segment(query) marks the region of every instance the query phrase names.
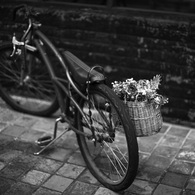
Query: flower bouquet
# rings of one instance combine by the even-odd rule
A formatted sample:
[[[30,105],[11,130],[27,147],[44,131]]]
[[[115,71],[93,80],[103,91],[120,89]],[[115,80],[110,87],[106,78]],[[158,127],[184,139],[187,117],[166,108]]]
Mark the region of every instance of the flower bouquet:
[[[124,102],[128,107],[130,116],[133,123],[135,127],[137,136],[148,136],[156,133],[159,132],[162,127],[162,118],[160,109],[162,105],[166,104],[169,100],[156,92],[159,88],[161,77],[160,75],[156,75],[150,80],[143,79],[138,81],[136,81],[132,78],[125,81],[124,82],[118,81],[113,82],[112,84],[114,92],[119,96],[119,98],[123,100]]]

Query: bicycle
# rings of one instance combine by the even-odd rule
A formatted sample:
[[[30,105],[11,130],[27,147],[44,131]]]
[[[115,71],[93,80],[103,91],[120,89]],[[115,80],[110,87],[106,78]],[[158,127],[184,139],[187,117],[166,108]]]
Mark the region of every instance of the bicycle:
[[[87,167],[96,179],[106,187],[114,191],[120,191],[129,187],[136,177],[138,165],[138,146],[134,128],[129,118],[128,111],[124,104],[106,84],[106,78],[104,74],[103,68],[98,66],[90,67],[83,62],[69,51],[59,52],[52,42],[40,30],[41,24],[36,18],[38,13],[32,8],[26,5],[22,5],[15,8],[14,13],[14,18],[21,10],[25,15],[25,19],[28,19],[28,26],[21,38],[19,42],[14,34],[11,43],[5,43],[0,46],[0,91],[3,100],[14,109],[26,113],[40,115],[48,115],[55,111],[59,106],[61,113],[60,117],[56,119],[54,127],[53,137],[50,136],[42,137],[35,142],[42,147],[35,155],[39,155],[63,135],[67,132],[71,130],[75,132],[80,150]],[[52,51],[61,67],[60,72],[64,71],[64,76],[58,76],[54,69],[55,65],[51,61],[46,48]],[[57,135],[58,122],[69,124],[60,135]]]

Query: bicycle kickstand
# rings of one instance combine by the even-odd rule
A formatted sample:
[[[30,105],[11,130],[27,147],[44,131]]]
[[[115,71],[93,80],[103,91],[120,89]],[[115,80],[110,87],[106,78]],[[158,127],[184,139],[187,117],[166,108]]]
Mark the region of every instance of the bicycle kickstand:
[[[35,142],[38,146],[43,147],[39,152],[34,153],[34,155],[39,155],[46,149],[56,141],[63,135],[69,131],[70,129],[69,124],[68,127],[66,127],[64,131],[58,136],[57,135],[58,122],[64,122],[64,118],[62,117],[60,117],[56,119],[54,129],[53,138],[49,135],[44,136],[35,141]]]

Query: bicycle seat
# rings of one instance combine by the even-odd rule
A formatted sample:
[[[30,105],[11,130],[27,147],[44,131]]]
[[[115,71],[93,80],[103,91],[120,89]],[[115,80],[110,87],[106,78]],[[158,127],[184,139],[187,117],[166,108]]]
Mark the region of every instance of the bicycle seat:
[[[101,73],[93,69],[93,70],[87,65],[82,61],[70,52],[69,51],[65,51],[63,54],[65,58],[65,61],[74,79],[75,80],[80,84],[86,84],[87,80],[89,80],[91,82],[98,82],[103,81],[105,80],[105,76]]]

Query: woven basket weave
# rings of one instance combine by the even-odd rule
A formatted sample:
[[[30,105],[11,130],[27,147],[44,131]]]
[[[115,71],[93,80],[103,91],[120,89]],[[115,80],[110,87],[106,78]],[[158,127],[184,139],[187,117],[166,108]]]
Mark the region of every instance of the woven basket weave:
[[[128,101],[130,102],[126,102],[129,111],[130,117],[136,130],[136,136],[140,137],[143,136],[149,136],[158,133],[162,127],[162,122],[163,124],[162,117],[160,109],[160,105],[157,109],[153,103],[137,102],[132,102]]]

